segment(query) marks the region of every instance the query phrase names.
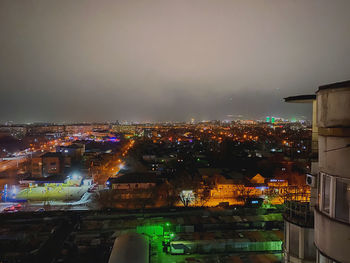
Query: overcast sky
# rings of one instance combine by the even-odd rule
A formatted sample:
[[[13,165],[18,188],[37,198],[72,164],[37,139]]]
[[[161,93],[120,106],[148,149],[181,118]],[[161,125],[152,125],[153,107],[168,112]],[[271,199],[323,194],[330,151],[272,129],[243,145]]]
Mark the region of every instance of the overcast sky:
[[[301,116],[311,116],[311,105],[285,104],[282,98],[287,96],[314,93],[319,85],[350,79],[350,0],[123,0],[56,0],[0,0],[0,122],[10,120],[21,122],[44,121],[90,121],[123,120],[144,121],[204,119],[225,119],[227,115],[243,115],[247,118],[258,118],[270,115],[286,117]]]

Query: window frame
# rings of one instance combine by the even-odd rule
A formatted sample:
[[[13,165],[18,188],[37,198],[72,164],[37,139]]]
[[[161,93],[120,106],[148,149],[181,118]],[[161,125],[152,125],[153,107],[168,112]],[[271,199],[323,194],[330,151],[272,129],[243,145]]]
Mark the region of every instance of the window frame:
[[[336,209],[337,205],[336,206],[337,197],[336,192],[337,194],[337,182],[340,181],[340,182],[348,184],[350,188],[350,179],[348,178],[335,177],[335,189],[334,206],[334,218],[339,221],[347,223],[350,223],[350,201],[349,203],[348,218],[349,219],[345,220],[341,218],[337,217],[336,213]]]
[[[346,178],[332,175],[324,172],[320,172],[319,175],[320,180],[319,189],[319,210],[323,213],[336,220],[340,222],[349,223],[350,223],[350,214],[349,212],[349,217],[347,221],[340,218],[336,217],[336,206],[337,180],[339,180],[343,182],[346,182],[350,184],[350,178]],[[325,190],[324,192],[325,181],[327,177],[330,178],[329,195],[329,212],[327,212],[324,208],[324,198]]]
[[[320,173],[321,177],[320,198],[320,210],[324,213],[330,216],[334,215],[333,210],[333,192],[334,194],[333,187],[333,176],[323,172]],[[330,180],[329,187],[329,211],[325,210],[325,184],[326,178]]]

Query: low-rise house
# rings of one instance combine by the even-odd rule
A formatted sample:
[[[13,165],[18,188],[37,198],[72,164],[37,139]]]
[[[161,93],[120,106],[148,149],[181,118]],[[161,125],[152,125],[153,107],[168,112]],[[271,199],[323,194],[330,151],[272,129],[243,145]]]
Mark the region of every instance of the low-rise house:
[[[155,187],[159,180],[155,175],[154,173],[129,173],[127,174],[122,174],[117,177],[113,178],[109,178],[107,182],[107,186],[112,189],[127,190],[149,189],[150,188]]]

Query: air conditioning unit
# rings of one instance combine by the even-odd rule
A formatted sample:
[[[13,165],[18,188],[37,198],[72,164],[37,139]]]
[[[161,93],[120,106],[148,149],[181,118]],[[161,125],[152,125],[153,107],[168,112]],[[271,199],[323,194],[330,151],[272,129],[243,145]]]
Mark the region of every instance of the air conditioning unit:
[[[306,174],[306,184],[310,186],[311,187],[315,187],[316,185],[316,177],[314,175],[310,174]]]

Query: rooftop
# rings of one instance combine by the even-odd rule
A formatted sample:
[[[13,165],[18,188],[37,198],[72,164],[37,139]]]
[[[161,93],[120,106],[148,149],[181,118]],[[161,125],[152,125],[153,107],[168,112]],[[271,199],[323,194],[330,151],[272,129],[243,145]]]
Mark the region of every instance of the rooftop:
[[[312,95],[304,95],[292,96],[284,98],[285,102],[302,103],[309,103],[316,99],[316,95],[310,94]]]
[[[319,86],[319,88],[317,92],[322,90],[331,89],[343,88],[350,87],[350,80],[348,80],[346,81],[338,82],[330,84],[326,84],[326,85]]]
[[[60,158],[63,157],[62,153],[58,152],[48,152],[40,156],[43,157],[56,157]]]
[[[115,178],[109,178],[109,180],[110,182],[115,184],[132,183],[154,183],[158,182],[158,179],[154,173],[126,173],[128,174],[123,174]]]

